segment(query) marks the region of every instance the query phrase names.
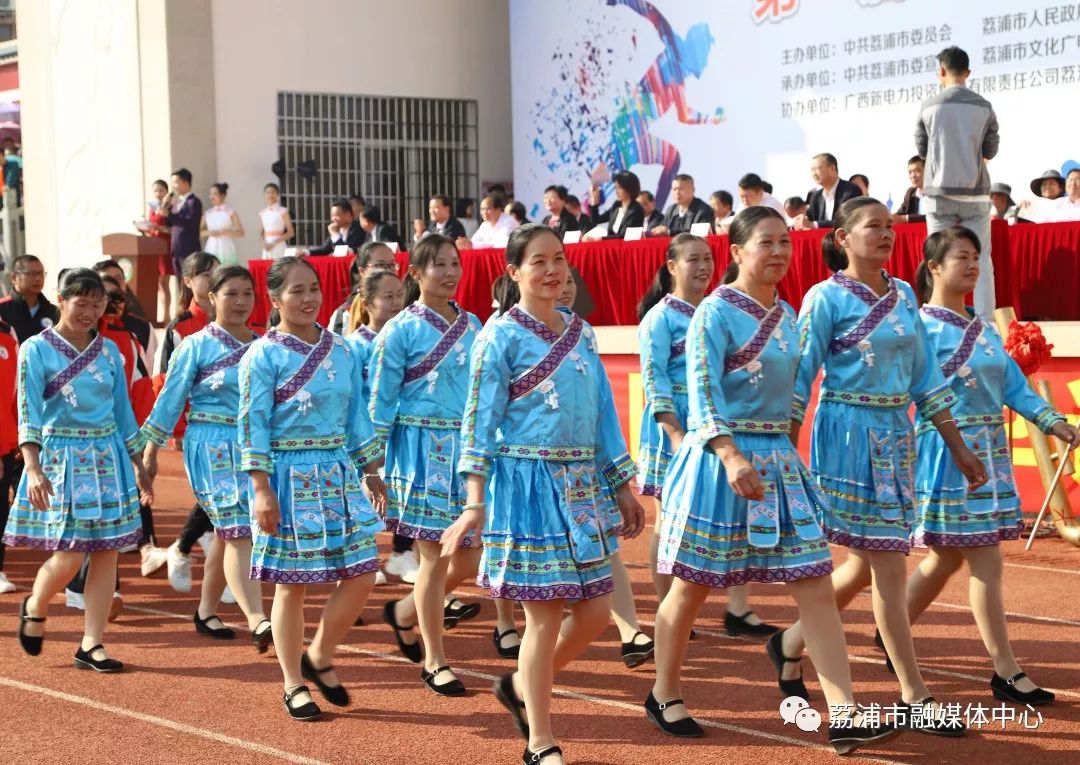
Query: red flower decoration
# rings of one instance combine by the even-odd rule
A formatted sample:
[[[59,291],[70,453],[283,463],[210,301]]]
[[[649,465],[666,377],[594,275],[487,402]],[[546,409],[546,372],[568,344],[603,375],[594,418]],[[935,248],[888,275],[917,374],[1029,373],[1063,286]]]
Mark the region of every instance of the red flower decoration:
[[[1030,376],[1036,373],[1044,363],[1052,357],[1051,352],[1054,346],[1046,342],[1045,338],[1039,326],[1033,322],[1023,323],[1013,320],[1010,324],[1004,346],[1011,358],[1019,365],[1025,376]]]

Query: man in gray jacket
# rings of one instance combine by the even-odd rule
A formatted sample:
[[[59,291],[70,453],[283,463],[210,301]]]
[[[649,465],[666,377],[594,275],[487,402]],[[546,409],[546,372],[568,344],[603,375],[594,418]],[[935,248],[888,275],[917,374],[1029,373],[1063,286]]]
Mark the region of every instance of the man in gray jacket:
[[[995,307],[994,275],[991,257],[989,192],[991,184],[985,162],[998,153],[999,139],[997,119],[990,102],[965,87],[970,74],[968,53],[955,46],[944,49],[938,56],[940,93],[922,103],[915,134],[918,155],[926,160],[924,179],[924,202],[928,232],[933,233],[959,224],[975,232],[981,246],[979,279],[974,292],[974,309],[985,320],[990,320]]]

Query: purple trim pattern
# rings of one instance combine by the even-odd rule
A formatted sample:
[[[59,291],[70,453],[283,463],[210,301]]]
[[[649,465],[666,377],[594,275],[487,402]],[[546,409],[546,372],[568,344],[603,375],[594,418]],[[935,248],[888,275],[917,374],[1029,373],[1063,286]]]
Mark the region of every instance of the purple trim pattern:
[[[869,287],[862,283],[849,277],[841,272],[835,272],[831,278],[836,282],[856,296],[863,302],[869,306],[873,307],[881,298],[874,293]],[[889,285],[889,291],[895,289],[892,279],[883,270],[882,273]]]
[[[724,370],[725,374],[742,369],[761,355],[785,312],[779,301],[765,316],[760,322],[753,336],[737,351],[724,359]]]
[[[313,347],[290,335],[272,330],[265,335],[267,339],[307,356],[301,368],[282,386],[274,391],[275,404],[279,405],[289,400],[310,381],[319,367],[332,350],[334,341],[332,333],[324,329],[318,342]]]
[[[223,540],[240,539],[248,539],[252,538],[252,528],[248,525],[242,525],[238,526],[234,526],[221,529],[215,528],[215,532],[218,537]]]
[[[695,307],[679,299],[670,294],[666,294],[661,301],[669,308],[688,317],[692,318],[695,312]]]
[[[790,582],[811,578],[826,576],[832,573],[834,567],[830,559],[819,563],[810,564],[788,569],[780,568],[749,568],[722,574],[703,571],[672,561],[659,561],[657,565],[657,573],[673,575],[690,582],[715,588],[725,588],[745,584],[751,581],[765,583]]]
[[[75,539],[63,540],[4,534],[2,540],[5,545],[52,551],[68,551],[88,553],[124,548],[138,543],[142,534],[141,529],[124,536],[106,539],[84,540]]]
[[[983,321],[976,315],[970,322],[964,322],[962,318],[951,311],[934,306],[924,305],[921,309],[923,313],[943,322],[964,330],[964,334],[957,348],[940,368],[944,377],[949,378],[968,362],[974,352],[976,343],[983,330]]]
[[[369,560],[341,569],[306,571],[282,571],[264,566],[252,566],[250,576],[251,580],[288,584],[303,584],[335,582],[352,578],[377,571],[379,567],[379,562],[377,558]]]
[[[944,534],[922,531],[915,534],[912,541],[913,546],[920,547],[934,546],[951,547],[979,547],[995,545],[1003,541],[1009,541],[1019,539],[1022,534],[1024,525],[1022,521],[1017,525],[1012,527],[1001,528],[995,531],[976,534]]]
[[[242,343],[229,333],[210,323],[204,330],[209,335],[225,346],[229,353],[211,364],[199,370],[194,377],[194,384],[199,384],[217,372],[238,365],[241,360],[251,347],[252,343]]]
[[[713,295],[726,301],[759,321],[765,318],[768,312],[764,307],[748,296],[739,291],[725,285],[721,285],[714,290]]]
[[[881,539],[858,536],[846,532],[827,529],[826,535],[829,542],[849,548],[882,551],[897,551],[906,553],[910,552],[910,539]]]
[[[426,321],[435,328],[438,332],[444,333],[451,325],[439,314],[421,303],[412,303],[404,309],[413,314]],[[450,301],[452,306],[457,310],[459,318],[464,313],[457,305]]]
[[[81,353],[78,352],[62,339],[51,326],[40,334],[56,350],[73,362],[46,384],[42,398],[48,399],[55,395],[62,388],[77,376],[99,357],[104,347],[102,336],[97,335]]]
[[[578,600],[585,600],[601,596],[613,592],[614,586],[613,579],[609,576],[582,585],[578,584],[562,584],[543,586],[518,585],[505,583],[497,586],[487,585],[491,597],[496,598],[525,601]]]
[[[686,350],[686,342],[684,338],[672,344],[670,354],[670,358],[675,358],[684,354]]]
[[[840,338],[830,340],[829,346],[830,352],[837,354],[855,347],[860,342],[870,335],[893,310],[899,302],[899,291],[896,287],[895,283],[890,277],[888,292],[873,303],[871,309],[856,326]],[[843,279],[872,296],[873,294],[869,289],[845,276]],[[852,287],[847,288],[866,303],[866,296],[858,292]],[[842,274],[836,273],[832,278],[839,280]]]
[[[508,315],[522,326],[531,331],[543,340],[549,343],[555,343],[560,337],[545,324],[537,320],[515,304],[507,312]]]
[[[360,325],[355,331],[360,337],[369,342],[374,341],[377,335],[375,332],[365,325]]]
[[[407,384],[423,378],[432,370],[439,365],[469,328],[469,319],[465,311],[459,309],[455,322],[448,326],[443,318],[426,307],[421,306],[423,313],[412,311],[434,326],[434,322],[429,316],[437,318],[445,325],[445,329],[437,328],[442,334],[440,340],[423,358],[419,363],[405,369],[403,382]],[[408,308],[412,308],[419,304],[413,304]]]
[[[562,335],[553,344],[546,355],[536,364],[510,383],[509,388],[509,400],[513,401],[522,397],[529,393],[554,373],[580,340],[583,328],[583,321],[575,314]],[[550,328],[544,327],[551,335]]]
[[[642,496],[651,496],[662,500],[662,486],[647,483],[642,485],[639,494]]]
[[[401,523],[397,518],[385,518],[384,522],[387,530],[393,532],[398,535],[423,541],[440,542],[445,530],[438,530]],[[460,547],[465,548],[471,548],[480,542],[479,538],[466,537],[461,540]]]

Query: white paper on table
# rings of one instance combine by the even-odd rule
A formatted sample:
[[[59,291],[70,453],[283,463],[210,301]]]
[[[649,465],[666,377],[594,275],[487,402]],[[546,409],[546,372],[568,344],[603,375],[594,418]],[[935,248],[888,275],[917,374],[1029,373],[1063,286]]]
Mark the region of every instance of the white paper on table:
[[[347,244],[339,244],[334,247],[333,254],[336,257],[347,257],[350,253],[350,249]]]
[[[584,234],[583,241],[596,241],[604,239],[607,233],[607,227],[604,225],[598,225]]]
[[[399,246],[398,242],[386,242],[385,245],[395,254],[399,252]]]
[[[297,247],[293,246],[294,247],[287,247],[283,253],[283,257],[297,257]]]
[[[580,242],[582,238],[582,232],[578,229],[573,231],[568,231],[564,232],[563,241],[564,244],[575,244]]]
[[[627,227],[625,230],[624,241],[637,241],[642,239],[644,230],[644,227]]]
[[[701,237],[709,236],[711,233],[712,224],[708,222],[693,223],[690,229],[690,234]]]
[[[1023,203],[1018,212],[1018,216],[1022,219],[1036,223],[1072,221],[1080,221],[1080,207],[1069,204],[1067,197],[1056,199],[1040,198],[1030,199]]]

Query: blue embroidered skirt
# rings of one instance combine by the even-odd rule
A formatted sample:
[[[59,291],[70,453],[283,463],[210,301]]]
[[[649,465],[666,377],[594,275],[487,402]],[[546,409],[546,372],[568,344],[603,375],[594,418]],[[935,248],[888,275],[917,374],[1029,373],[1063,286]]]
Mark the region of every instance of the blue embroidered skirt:
[[[733,493],[721,461],[691,432],[673,457],[663,489],[663,506],[657,569],[661,574],[672,574],[690,582],[720,588],[753,582],[787,582],[827,575],[833,570],[828,542],[817,520],[825,504],[786,434],[735,433],[735,444],[758,472],[766,489],[765,500],[751,502]]]
[[[134,471],[124,442],[118,432],[105,430],[99,437],[87,438],[45,436],[39,455],[39,462],[54,491],[49,510],[33,509],[28,498],[28,474],[23,470],[3,538],[4,544],[54,551],[73,551],[86,553],[124,548],[138,543],[141,535],[140,504]]]
[[[646,404],[641,419],[637,482],[641,495],[660,498],[662,494],[662,487],[672,455],[670,440],[664,430],[655,419],[651,404]],[[684,392],[674,394],[672,398],[675,416],[684,428],[688,418],[688,395]]]
[[[581,600],[600,596],[612,591],[611,567],[608,559],[618,546],[615,531],[620,521],[606,479],[596,469],[594,462],[557,462],[540,459],[497,456],[493,459],[488,488],[488,513],[483,538],[484,550],[477,581],[480,586],[488,588],[492,597],[516,600]]]
[[[253,524],[253,543],[251,561],[251,579],[286,584],[322,583],[348,579],[378,570],[375,534],[382,525],[364,494],[356,468],[343,447],[329,449],[274,451],[270,454],[275,468],[269,479],[279,503],[281,520],[276,535],[265,534]]]
[[[1023,529],[1020,500],[1016,489],[1005,429],[999,415],[988,417],[986,423],[976,421],[984,418],[958,417],[960,431],[966,443],[985,466],[990,481],[975,492],[968,493],[966,480],[935,428],[921,426],[917,438],[916,508],[918,519],[913,535],[914,544],[922,546],[977,547],[1019,538]]]
[[[910,537],[915,518],[913,489],[915,457],[914,433],[907,406],[862,406],[836,402],[821,402],[815,414],[812,433],[811,471],[828,504],[820,519],[831,542],[857,549],[909,552]]]
[[[248,499],[250,479],[247,473],[239,471],[240,456],[236,427],[191,421],[185,434],[183,455],[186,469],[193,492],[199,504],[206,512],[214,526],[216,534],[223,539],[250,538],[252,534]]]
[[[466,496],[464,480],[458,473],[456,467],[460,452],[460,421],[452,420],[424,419],[422,426],[420,418],[398,416],[387,443],[384,471],[388,492],[386,526],[402,536],[438,543],[442,534],[461,514]],[[465,546],[470,546],[474,540],[466,540]]]

